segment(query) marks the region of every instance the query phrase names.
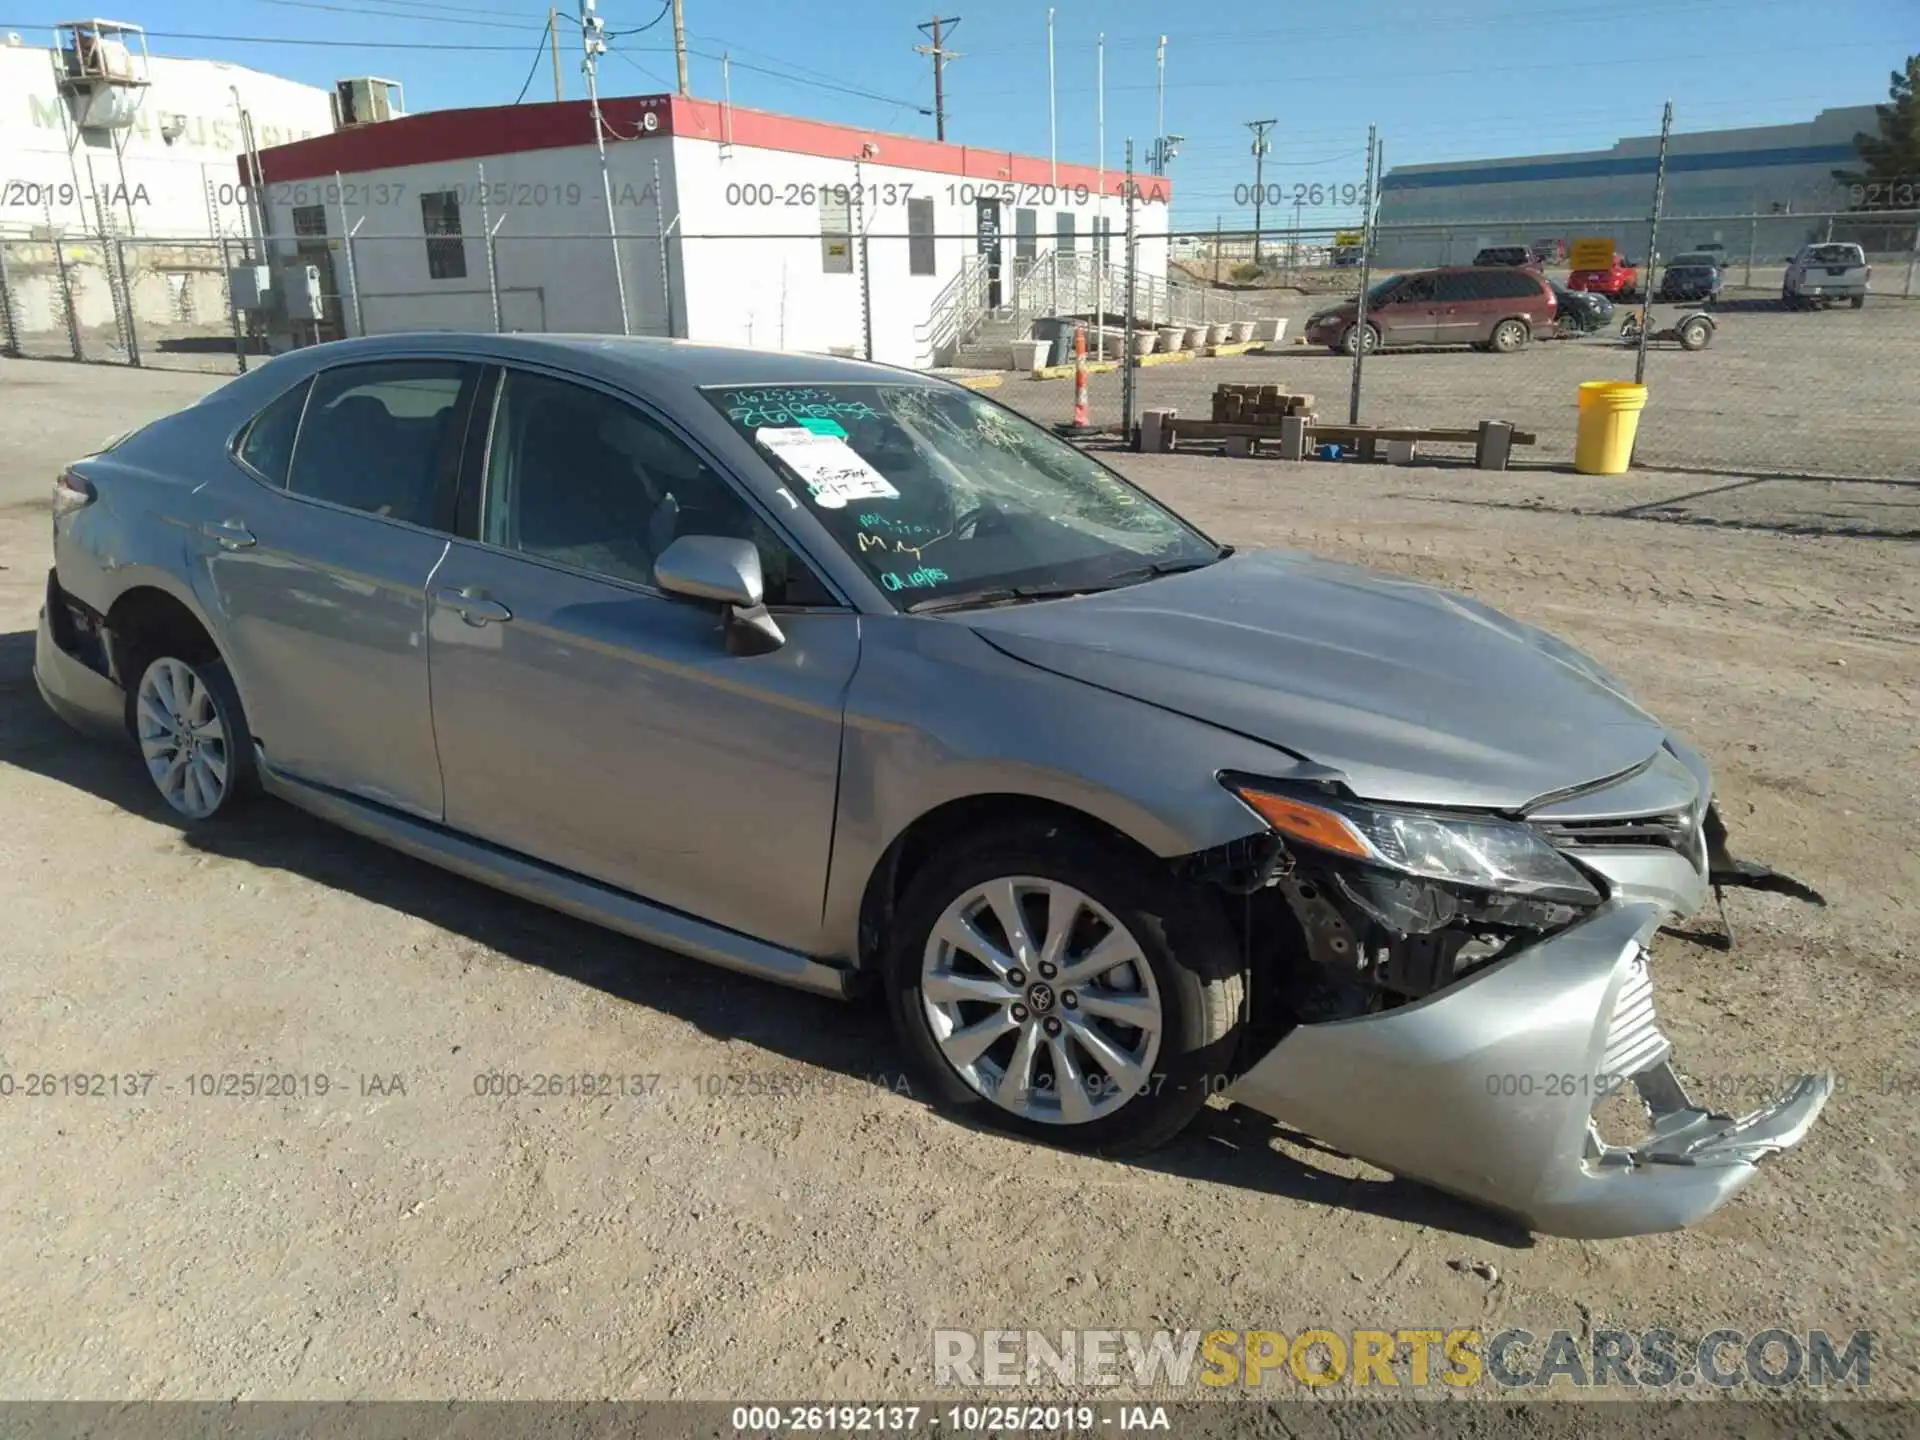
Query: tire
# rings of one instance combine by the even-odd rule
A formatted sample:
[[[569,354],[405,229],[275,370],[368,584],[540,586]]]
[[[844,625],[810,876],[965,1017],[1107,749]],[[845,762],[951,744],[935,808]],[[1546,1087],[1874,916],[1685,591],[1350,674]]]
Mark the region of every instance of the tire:
[[[1530,337],[1526,323],[1516,319],[1505,319],[1495,326],[1489,341],[1490,349],[1501,354],[1512,354],[1525,347]]]
[[[1031,823],[988,831],[950,846],[925,863],[901,900],[886,957],[887,996],[896,1028],[937,1103],[949,1111],[1046,1143],[1111,1156],[1144,1153],[1178,1136],[1230,1073],[1244,1020],[1245,980],[1238,949],[1223,916],[1145,857],[1065,826]],[[1057,910],[1071,906],[1063,952],[1048,960]],[[1014,906],[1029,943],[1010,943],[999,914]],[[1073,980],[1073,962],[1100,954],[1121,961]]]
[[[1857,310],[1864,308],[1865,295],[1858,295],[1850,297],[1850,307]]]
[[[1706,348],[1712,338],[1713,328],[1707,321],[1696,319],[1680,328],[1678,339],[1683,350],[1696,351]]]
[[[1343,334],[1339,343],[1339,353],[1349,356],[1355,355],[1357,344],[1361,343],[1358,337],[1362,327],[1350,326]],[[1380,347],[1380,338],[1378,329],[1369,321],[1364,327],[1366,353],[1370,354],[1377,353]]]
[[[127,698],[127,723],[151,780],[172,811],[184,820],[198,824],[224,818],[254,790],[256,782],[252,738],[241,703],[226,666],[219,660],[188,661],[164,647],[138,657],[134,668],[139,677]]]

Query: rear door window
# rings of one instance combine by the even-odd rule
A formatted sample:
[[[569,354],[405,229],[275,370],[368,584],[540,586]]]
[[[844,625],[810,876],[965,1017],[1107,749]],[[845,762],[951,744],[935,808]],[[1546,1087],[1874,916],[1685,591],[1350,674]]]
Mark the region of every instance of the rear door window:
[[[316,376],[299,430],[287,484],[289,492],[427,528],[449,528],[441,521],[442,498],[452,495],[467,411],[479,377],[479,366],[453,360],[405,360],[338,367]]]
[[[1479,285],[1480,277],[1471,271],[1442,272],[1435,277],[1435,302],[1443,304],[1455,304],[1481,298],[1483,292]]]

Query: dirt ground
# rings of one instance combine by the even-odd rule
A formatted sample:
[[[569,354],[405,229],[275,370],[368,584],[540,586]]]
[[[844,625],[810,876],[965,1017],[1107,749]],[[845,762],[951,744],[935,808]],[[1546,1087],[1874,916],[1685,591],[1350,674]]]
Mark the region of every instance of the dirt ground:
[[[45,712],[30,680],[32,633],[49,555],[44,490],[54,461],[190,397],[201,379],[0,361],[0,1072],[17,1082],[0,1103],[8,1163],[0,1173],[0,1395],[9,1398],[896,1398],[932,1395],[932,1329],[1385,1327],[1763,1329],[1875,1331],[1870,1395],[1920,1397],[1920,1283],[1913,1263],[1920,1136],[1913,971],[1920,958],[1920,574],[1913,537],[1920,486],[1375,468],[1120,456],[1121,466],[1224,540],[1308,548],[1460,588],[1564,634],[1619,672],[1714,762],[1737,848],[1819,887],[1830,906],[1730,892],[1731,952],[1712,949],[1713,914],[1657,945],[1655,993],[1687,1073],[1736,1110],[1801,1068],[1834,1068],[1843,1087],[1808,1140],[1691,1233],[1595,1244],[1523,1236],[1469,1208],[1216,1111],[1166,1153],[1132,1165],[1077,1158],[955,1125],[897,1082],[902,1064],[881,1013],[799,995],[666,955],[431,869],[272,803],[203,834],[175,825],[128,750],[82,743]],[[657,1074],[657,1092],[636,1100],[571,1102],[483,1096],[489,1074],[559,1071]],[[143,1094],[27,1096],[23,1077],[48,1074],[151,1075]],[[243,1072],[300,1076],[293,1100],[204,1096],[196,1077]]]

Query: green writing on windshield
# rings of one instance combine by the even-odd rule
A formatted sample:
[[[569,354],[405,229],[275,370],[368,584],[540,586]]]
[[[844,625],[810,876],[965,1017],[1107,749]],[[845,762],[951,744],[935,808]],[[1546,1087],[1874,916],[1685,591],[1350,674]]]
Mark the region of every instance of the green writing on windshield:
[[[949,580],[947,572],[938,568],[926,567],[915,570],[904,576],[896,572],[889,571],[881,574],[880,581],[887,590],[895,592],[911,588],[928,588]]]

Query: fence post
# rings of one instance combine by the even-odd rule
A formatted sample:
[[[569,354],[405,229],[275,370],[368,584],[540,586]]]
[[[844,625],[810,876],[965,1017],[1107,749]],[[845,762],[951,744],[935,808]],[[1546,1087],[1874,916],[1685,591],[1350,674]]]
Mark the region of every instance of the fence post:
[[[7,243],[0,239],[0,353],[18,358],[22,353],[19,334],[12,301],[12,292],[7,259]]]
[[[366,334],[363,303],[358,284],[354,243],[359,227],[366,221],[364,213],[343,236],[342,245],[349,288],[352,292],[356,335],[362,336]],[[489,236],[490,254],[492,241]]]
[[[220,236],[220,245],[223,270],[223,286],[232,327],[237,373],[245,373],[247,369],[246,338],[242,328],[240,310],[234,303],[232,286],[234,266],[230,241],[226,236]],[[247,252],[243,244],[243,258]]]
[[[48,229],[54,253],[62,303],[64,311],[73,360],[80,361],[85,359],[81,340],[71,286],[71,281],[64,252],[64,243],[60,236],[54,233],[49,212]]]
[[[870,362],[874,359],[873,350],[868,237],[866,232],[862,165],[856,160],[854,167],[854,223],[859,239],[860,295],[860,312],[862,332],[863,358]],[[1016,263],[1012,290],[1017,301],[1022,280]]]
[[[1134,350],[1133,336],[1136,312],[1138,279],[1138,260],[1135,215],[1135,188],[1133,168],[1133,141],[1129,138],[1125,150],[1125,229],[1126,285],[1125,309],[1121,340],[1122,358],[1122,445],[1132,445],[1138,363]]]
[[[114,254],[114,262],[109,268],[110,287],[115,272],[119,277],[119,294],[116,303],[116,314],[120,304],[124,304],[124,341],[129,364],[137,368],[142,366],[131,276],[127,267],[125,241],[115,237],[111,242]]]
[[[1374,240],[1374,196],[1377,129],[1371,124],[1368,133],[1364,194],[1361,270],[1353,331],[1353,351],[1348,424],[1359,424],[1364,358],[1369,347],[1366,338],[1368,332],[1367,305]]]

